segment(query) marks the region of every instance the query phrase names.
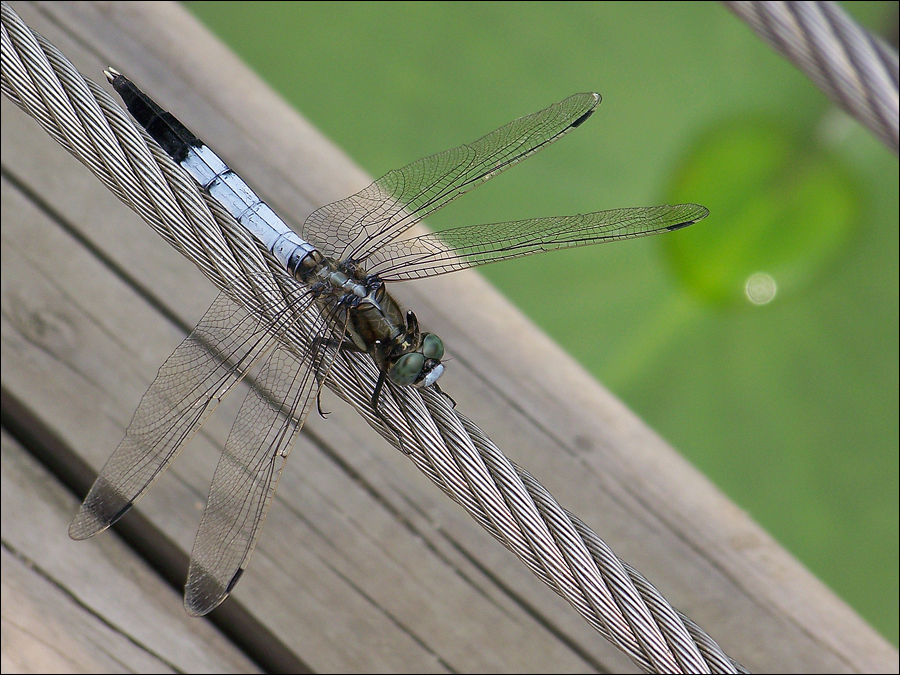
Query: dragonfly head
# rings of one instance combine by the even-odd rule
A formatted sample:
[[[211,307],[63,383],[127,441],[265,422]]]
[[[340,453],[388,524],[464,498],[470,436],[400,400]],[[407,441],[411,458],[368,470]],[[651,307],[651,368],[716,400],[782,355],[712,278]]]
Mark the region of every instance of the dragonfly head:
[[[423,333],[417,349],[413,351],[409,351],[392,360],[388,368],[388,377],[394,383],[402,386],[411,385],[419,387],[426,387],[435,383],[444,371],[444,366],[440,363],[444,353],[443,342],[439,336],[431,333]]]
[[[403,386],[427,387],[436,382],[444,371],[444,367],[441,363],[444,353],[444,345],[440,337],[432,333],[420,333],[416,317],[411,311],[407,313],[407,332],[404,340],[396,346],[394,355],[388,359],[387,374],[389,379],[396,384]]]
[[[431,333],[424,333],[422,336],[420,353],[425,357],[425,361],[421,370],[421,377],[418,381],[414,382],[414,386],[425,387],[432,385],[438,380],[444,370],[441,360],[444,354],[444,347],[441,338],[435,334]]]

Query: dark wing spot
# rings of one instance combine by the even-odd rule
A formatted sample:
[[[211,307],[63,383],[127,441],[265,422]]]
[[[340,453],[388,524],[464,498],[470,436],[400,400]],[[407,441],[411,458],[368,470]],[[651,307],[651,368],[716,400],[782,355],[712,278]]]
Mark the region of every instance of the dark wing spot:
[[[686,227],[698,221],[693,220],[689,220],[684,222],[673,225],[666,227],[667,231],[675,231]]]
[[[244,569],[240,568],[235,574],[230,581],[227,586],[226,590],[226,594],[230,594],[244,573]]]
[[[591,109],[580,117],[574,122],[570,125],[572,129],[573,128],[577,128],[582,124],[594,113],[595,109]]]

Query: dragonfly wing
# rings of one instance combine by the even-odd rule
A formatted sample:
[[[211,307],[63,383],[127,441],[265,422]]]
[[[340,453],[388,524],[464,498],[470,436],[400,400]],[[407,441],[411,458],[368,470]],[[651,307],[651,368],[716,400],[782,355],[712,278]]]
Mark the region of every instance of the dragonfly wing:
[[[118,520],[164,471],[223,398],[228,394],[271,345],[271,340],[259,319],[240,308],[224,293],[219,295],[196,327],[161,367],[156,378],[142,398],[123,440],[105,465],[68,530],[74,539],[84,539],[105,529]]]
[[[586,214],[532,219],[502,223],[463,227],[385,244],[378,253],[378,260],[368,268],[369,273],[376,274],[384,281],[398,281],[434,276],[476,266],[542,252],[651,235],[685,227],[706,217],[709,211],[701,205],[684,204],[680,205],[617,209]]]
[[[185,606],[190,615],[203,616],[218,606],[232,590],[246,567],[258,539],[286,459],[335,358],[345,330],[320,319],[309,348],[303,352],[280,343],[268,356],[253,387],[248,393],[234,424],[214,475],[206,508],[193,549],[185,592]]]
[[[311,214],[304,225],[301,236],[320,247],[325,254],[337,259],[366,260],[371,254],[425,217],[441,208],[454,199],[550,144],[585,121],[600,102],[599,94],[585,93],[572,96],[543,110],[515,120],[472,143],[427,157],[390,172],[357,194],[325,206]]]

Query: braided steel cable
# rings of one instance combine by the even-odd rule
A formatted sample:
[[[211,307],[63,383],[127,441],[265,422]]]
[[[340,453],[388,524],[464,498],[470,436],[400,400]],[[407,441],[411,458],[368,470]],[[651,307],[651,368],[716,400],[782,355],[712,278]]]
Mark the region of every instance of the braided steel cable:
[[[591,625],[646,672],[747,672],[728,657],[704,631],[672,608],[643,576],[617,559],[605,543],[583,523],[563,509],[532,476],[509,461],[476,425],[454,410],[447,397],[434,390],[392,386],[376,414],[371,405],[371,393],[380,374],[369,355],[341,351],[325,383],[364,417],[386,440],[407,453],[421,471],[533,571],[536,576],[569,602]],[[27,113],[176,249],[194,263],[219,288],[229,291],[236,300],[262,292],[277,293],[285,272],[270,253],[216,203],[202,195],[193,180],[139,129],[104,89],[87,79],[46,39],[30,30],[4,1],[2,5],[2,92]]]
[[[752,27],[757,34],[801,69],[830,99],[863,124],[896,154],[898,150],[898,55],[896,50],[860,26],[834,2],[759,2],[739,1],[722,3]]]

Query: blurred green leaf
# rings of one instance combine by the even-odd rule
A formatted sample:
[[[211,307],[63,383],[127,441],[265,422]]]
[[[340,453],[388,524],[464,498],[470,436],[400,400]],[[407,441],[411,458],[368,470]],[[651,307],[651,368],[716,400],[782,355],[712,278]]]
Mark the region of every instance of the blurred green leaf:
[[[834,156],[817,147],[784,120],[739,115],[717,124],[702,136],[674,180],[667,199],[673,203],[695,200],[709,207],[714,219],[703,231],[686,231],[684,236],[666,238],[662,244],[675,273],[692,294],[710,303],[720,305],[747,304],[746,286],[752,275],[762,273],[774,280],[780,296],[796,292],[815,280],[836,259],[859,220],[860,199],[849,171]]]

